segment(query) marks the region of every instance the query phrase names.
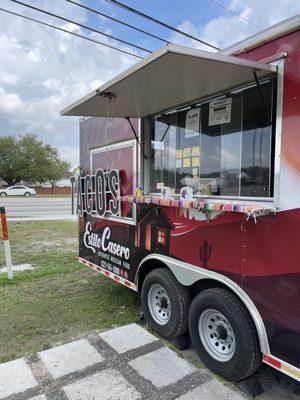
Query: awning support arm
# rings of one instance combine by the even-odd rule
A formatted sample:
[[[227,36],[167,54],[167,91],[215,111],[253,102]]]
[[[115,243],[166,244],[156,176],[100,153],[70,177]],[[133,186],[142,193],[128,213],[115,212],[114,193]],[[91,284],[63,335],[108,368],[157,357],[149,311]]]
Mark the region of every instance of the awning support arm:
[[[271,124],[271,116],[269,112],[268,107],[261,89],[261,86],[258,79],[256,71],[253,71],[254,78],[256,83],[259,94],[263,104],[265,108],[266,115],[269,123]]]
[[[128,122],[133,132],[137,142],[139,145],[142,151],[144,157],[147,161],[147,155],[146,155],[143,147],[136,132],[134,127],[129,117],[126,117],[126,119]]]

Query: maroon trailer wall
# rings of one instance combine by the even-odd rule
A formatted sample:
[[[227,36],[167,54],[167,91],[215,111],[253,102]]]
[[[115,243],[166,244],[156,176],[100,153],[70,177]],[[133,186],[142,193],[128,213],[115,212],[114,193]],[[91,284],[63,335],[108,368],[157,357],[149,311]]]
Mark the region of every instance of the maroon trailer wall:
[[[129,123],[125,118],[88,118],[80,122],[80,173],[83,175],[87,173],[90,169],[90,150],[96,148],[131,139],[136,139]],[[130,119],[136,131],[138,131],[138,119]]]

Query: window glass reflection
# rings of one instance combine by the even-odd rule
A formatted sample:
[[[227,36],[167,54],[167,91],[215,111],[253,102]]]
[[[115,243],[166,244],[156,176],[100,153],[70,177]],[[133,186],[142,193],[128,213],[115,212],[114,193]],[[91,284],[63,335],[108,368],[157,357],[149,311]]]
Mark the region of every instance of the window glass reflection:
[[[241,150],[242,132],[241,121],[242,117],[241,113],[242,105],[242,95],[236,95],[231,97],[232,105],[230,123],[222,124],[221,128],[222,130],[221,153],[221,171],[220,194],[226,196],[239,196],[240,190],[240,179],[241,157]]]
[[[273,113],[275,83],[271,80],[261,83],[265,103],[262,99],[256,86],[230,93],[216,100],[166,115],[159,116],[152,119],[150,186],[150,192],[158,193],[163,185],[173,188],[175,193],[179,193],[180,189],[185,186],[193,187],[195,195],[213,195],[241,197],[268,197],[272,196],[271,185],[272,174],[271,161],[272,134],[274,130],[270,117]]]
[[[242,149],[241,184],[241,196],[268,197],[271,195],[270,179],[271,148],[272,128],[269,115],[271,114],[271,94],[270,85],[262,85],[261,88],[266,102],[267,108],[262,104],[262,101],[256,88],[253,88],[244,93],[243,110],[243,126]]]
[[[199,186],[200,149],[200,125],[201,111],[199,107],[186,111],[178,112],[178,126],[177,133],[176,156],[176,192],[179,192],[182,187],[187,186],[192,187],[195,191]]]
[[[151,142],[151,164],[152,162],[151,175],[152,180],[151,191],[154,192],[159,191],[162,185],[163,185],[175,188],[175,154],[176,140],[177,118],[176,113],[169,115],[165,115],[155,118],[153,122],[152,132],[153,134]]]
[[[201,158],[200,177],[201,189],[199,194],[208,195],[216,195],[220,194],[220,184],[221,162],[221,125],[217,125],[209,126],[209,104],[204,104],[202,107],[202,119],[201,142]]]

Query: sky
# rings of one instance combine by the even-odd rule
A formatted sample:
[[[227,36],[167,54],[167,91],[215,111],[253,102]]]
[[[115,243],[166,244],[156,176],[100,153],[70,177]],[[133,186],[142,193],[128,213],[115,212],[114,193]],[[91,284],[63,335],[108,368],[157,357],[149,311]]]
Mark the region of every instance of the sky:
[[[59,111],[137,62],[137,58],[116,51],[37,24],[0,11],[0,135],[22,135],[28,133],[36,134],[40,139],[57,147],[61,156],[71,163],[72,168],[78,166],[79,154],[79,126],[77,117],[61,117]],[[122,2],[219,47],[224,48],[271,25],[275,24],[300,12],[300,2],[293,0],[188,0],[121,0]],[[87,11],[64,0],[23,0],[23,2],[52,12],[131,42],[153,51],[162,46],[163,42],[157,40]],[[74,0],[83,4],[129,23],[178,44],[213,51],[212,49],[108,3],[104,0]],[[83,35],[120,47],[144,57],[148,54],[79,27],[16,4],[9,0],[1,0],[0,7],[53,24]],[[226,10],[220,6],[228,7],[232,12]],[[242,18],[251,22],[245,22]]]

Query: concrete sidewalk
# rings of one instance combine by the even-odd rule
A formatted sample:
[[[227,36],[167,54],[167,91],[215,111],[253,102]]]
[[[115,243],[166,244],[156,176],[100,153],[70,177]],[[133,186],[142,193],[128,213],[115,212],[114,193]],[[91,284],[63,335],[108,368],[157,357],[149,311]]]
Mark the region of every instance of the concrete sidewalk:
[[[205,369],[196,368],[187,360],[178,356],[174,351],[165,346],[164,342],[149,333],[143,328],[136,324],[131,324],[99,334],[94,332],[86,338],[46,350],[34,355],[2,364],[0,364],[0,399],[13,400],[134,400],[138,399],[157,400],[171,399],[186,400],[243,400],[242,395],[217,380]]]

